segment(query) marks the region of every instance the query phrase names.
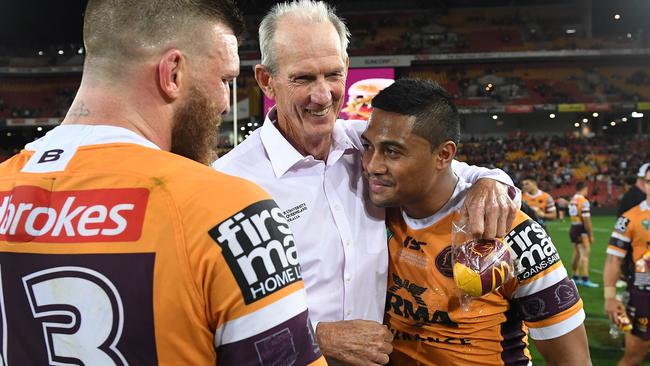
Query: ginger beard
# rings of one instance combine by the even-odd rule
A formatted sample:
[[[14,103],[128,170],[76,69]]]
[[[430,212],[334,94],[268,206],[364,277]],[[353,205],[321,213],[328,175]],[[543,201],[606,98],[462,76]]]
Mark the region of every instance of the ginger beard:
[[[219,126],[221,122],[220,112],[217,105],[213,102],[196,86],[192,86],[186,103],[175,112],[173,120],[171,152],[185,157],[203,164],[208,165],[212,163],[213,152],[216,146],[216,142]]]

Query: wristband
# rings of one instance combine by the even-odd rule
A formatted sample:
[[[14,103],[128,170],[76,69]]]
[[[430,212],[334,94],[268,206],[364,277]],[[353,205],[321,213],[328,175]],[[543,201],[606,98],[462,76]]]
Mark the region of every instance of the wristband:
[[[605,300],[615,298],[616,296],[616,287],[612,286],[608,286],[604,287],[604,298]]]

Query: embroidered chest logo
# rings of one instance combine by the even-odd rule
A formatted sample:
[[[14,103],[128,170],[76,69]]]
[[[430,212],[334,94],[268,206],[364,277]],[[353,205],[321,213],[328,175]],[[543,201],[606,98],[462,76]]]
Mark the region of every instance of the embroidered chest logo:
[[[307,208],[306,203],[302,203],[292,208],[288,209],[283,212],[283,214],[288,222],[290,222],[296,220],[301,217],[301,213],[307,210]]]
[[[451,246],[449,245],[442,250],[436,257],[435,262],[436,267],[441,274],[449,278],[453,278],[453,273],[451,257]]]
[[[404,239],[403,246],[406,248],[417,251],[421,252],[425,252],[424,251],[422,247],[427,245],[427,243],[425,242],[418,241],[410,236],[406,236],[405,241]]]

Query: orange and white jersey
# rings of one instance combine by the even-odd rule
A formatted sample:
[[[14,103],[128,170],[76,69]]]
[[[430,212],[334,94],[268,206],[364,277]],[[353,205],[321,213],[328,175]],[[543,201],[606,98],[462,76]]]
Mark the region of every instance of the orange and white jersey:
[[[568,207],[571,223],[573,225],[584,225],[584,218],[590,218],[590,204],[588,200],[583,196],[579,194],[575,194],[570,201]]]
[[[179,156],[159,150],[155,145],[130,131],[111,126],[61,125],[0,166],[0,247],[1,365],[81,364],[86,365],[264,365],[276,364],[325,365],[310,325],[293,236],[280,210],[264,191],[248,181],[223,174]]]
[[[631,250],[631,255],[630,259],[634,268],[631,284],[641,290],[650,291],[650,268],[647,267],[650,262],[650,206],[645,199],[642,203],[627,211],[621,216],[617,220],[608,245],[607,253],[624,259]]]
[[[555,201],[551,195],[538,189],[536,195],[531,195],[525,192],[522,192],[522,200],[527,203],[531,207],[536,207],[546,214],[555,213],[556,211]]]
[[[505,241],[515,252],[521,263],[521,270],[516,278],[507,283],[500,289],[485,296],[471,301],[468,309],[462,308],[452,274],[451,251],[452,222],[457,219],[469,186],[461,179],[448,203],[430,218],[412,219],[399,210],[389,210],[388,217],[390,264],[386,309],[386,321],[394,335],[394,350],[391,356],[391,365],[492,365],[529,364],[531,357],[528,350],[528,337],[539,340],[558,338],[581,325],[585,316],[577,289],[571,281],[550,238],[540,226],[520,211]]]

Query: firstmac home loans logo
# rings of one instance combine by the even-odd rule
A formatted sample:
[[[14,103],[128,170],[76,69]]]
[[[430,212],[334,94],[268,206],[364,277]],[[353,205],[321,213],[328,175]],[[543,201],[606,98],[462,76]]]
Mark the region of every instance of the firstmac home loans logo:
[[[211,229],[208,233],[218,244],[222,249],[222,253],[228,264],[241,290],[246,304],[250,304],[302,279],[293,236],[282,212],[272,200],[264,200],[251,205]]]

